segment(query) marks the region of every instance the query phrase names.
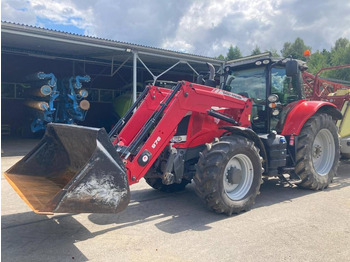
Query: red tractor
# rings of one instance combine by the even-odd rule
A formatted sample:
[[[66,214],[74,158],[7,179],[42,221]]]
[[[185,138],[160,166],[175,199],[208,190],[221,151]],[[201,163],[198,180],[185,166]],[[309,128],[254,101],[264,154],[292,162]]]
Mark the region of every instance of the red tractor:
[[[250,210],[258,194],[263,177],[277,176],[284,180],[284,174],[289,174],[291,179],[301,187],[320,191],[327,187],[335,175],[339,158],[339,142],[335,120],[341,119],[341,114],[334,104],[322,101],[306,101],[303,93],[301,73],[304,68],[300,61],[289,59],[279,60],[264,54],[228,63],[221,73],[219,87],[214,79],[214,68],[210,65],[210,77],[204,84],[181,81],[171,90],[148,85],[136,102],[120,120],[108,135],[105,130],[71,125],[51,124],[47,126],[46,134],[38,146],[5,173],[5,177],[29,206],[37,213],[44,214],[78,212],[116,213],[126,209],[130,199],[129,186],[144,178],[151,187],[163,191],[178,191],[194,180],[197,194],[209,208],[218,213],[230,214]]]

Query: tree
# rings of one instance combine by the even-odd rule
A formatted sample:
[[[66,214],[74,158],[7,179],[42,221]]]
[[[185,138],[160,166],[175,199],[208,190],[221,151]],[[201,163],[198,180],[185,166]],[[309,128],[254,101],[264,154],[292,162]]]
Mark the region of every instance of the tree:
[[[350,64],[350,43],[349,39],[345,38],[339,38],[331,49],[330,51],[325,49],[321,51],[317,50],[316,52],[312,53],[307,63],[308,67],[309,67],[308,71],[314,74],[318,72],[322,68],[346,64]],[[305,60],[307,59],[304,56],[304,51],[308,49],[311,50],[311,47],[307,46],[302,39],[298,37],[293,43],[289,42],[285,42],[281,51],[282,56],[285,57],[291,56],[296,59]],[[350,81],[350,67],[345,69],[340,69],[322,72],[322,76],[324,77],[337,79],[341,80]],[[226,60],[230,60],[235,59],[242,57],[240,49],[236,46],[234,47],[231,45],[225,58]],[[272,49],[268,50],[265,50],[265,52],[271,52],[273,57],[280,57],[280,56],[276,49]],[[260,49],[257,45],[253,51],[251,55],[260,54]],[[224,59],[224,55],[221,55],[217,58]]]
[[[281,51],[282,56],[287,57],[290,55],[289,53],[291,49],[291,45],[293,45],[289,42],[285,42]]]
[[[346,64],[350,64],[350,43],[348,39],[344,38],[341,38],[336,41],[334,48],[331,49],[330,58],[332,66],[333,65],[339,65]]]
[[[331,55],[330,51],[329,51],[325,49],[322,50],[322,55],[325,57],[326,63],[328,66],[331,64]]]
[[[307,63],[308,67],[308,71],[313,74],[315,74],[322,68],[330,66],[328,62],[328,60],[327,56],[324,51],[320,52],[318,49],[316,52],[311,55],[309,60]]]
[[[235,59],[243,57],[242,56],[240,49],[239,50],[238,46],[233,47],[232,45],[231,45],[228,51],[226,58],[227,60],[231,60]]]
[[[279,55],[277,50],[272,48],[269,50],[265,50],[265,52],[270,52],[273,57],[280,57],[280,55]]]
[[[334,50],[336,51],[342,49],[343,49],[349,46],[349,40],[345,38],[338,38],[340,39],[336,40],[334,48],[332,48],[332,52]]]
[[[342,65],[346,64],[350,64],[350,42],[348,39],[344,38],[339,38],[335,43],[335,47],[331,49],[330,56],[330,61],[332,66]],[[350,68],[345,68],[347,69],[341,69],[329,71],[326,75],[327,77],[336,78],[336,79],[350,81]]]
[[[218,59],[225,60],[225,57],[221,54],[216,58]]]
[[[304,41],[300,38],[299,37],[293,42],[295,43],[285,42],[282,50],[281,51],[283,57],[287,57],[291,56],[295,59],[306,60],[304,56],[304,51],[308,49],[309,50],[311,50],[311,47],[305,45]]]
[[[260,48],[256,45],[254,49],[251,54],[252,55],[256,55],[261,54]]]
[[[321,52],[317,50],[316,52],[311,55],[310,59],[307,64],[309,68],[308,71],[315,74],[321,69],[327,67],[335,66],[339,65],[350,64],[350,41],[345,38],[339,38],[335,43],[334,47],[331,48],[331,51],[324,49]],[[340,80],[350,81],[350,68],[345,68],[347,69],[342,69],[328,70],[321,73],[322,77],[330,78]]]

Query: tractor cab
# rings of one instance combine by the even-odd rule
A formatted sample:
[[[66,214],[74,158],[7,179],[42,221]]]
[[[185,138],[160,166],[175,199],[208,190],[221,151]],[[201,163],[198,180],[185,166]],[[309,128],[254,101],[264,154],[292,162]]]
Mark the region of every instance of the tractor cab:
[[[225,72],[221,88],[227,91],[239,94],[252,99],[253,105],[251,116],[252,127],[255,132],[260,133],[268,133],[274,130],[280,132],[283,127],[283,123],[288,112],[292,106],[287,106],[304,98],[301,72],[306,69],[302,61],[287,59],[273,58],[270,53],[265,53],[258,55],[234,60],[226,62]]]

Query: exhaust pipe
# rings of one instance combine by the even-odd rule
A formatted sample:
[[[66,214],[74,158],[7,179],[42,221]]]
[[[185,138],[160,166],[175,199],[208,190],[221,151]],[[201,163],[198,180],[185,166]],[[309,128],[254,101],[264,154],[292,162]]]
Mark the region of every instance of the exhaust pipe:
[[[210,74],[209,75],[209,80],[214,80],[215,74],[215,68],[211,63],[207,63],[207,65],[209,69]]]
[[[209,79],[206,80],[205,83],[206,86],[215,87],[216,87],[216,81],[214,80],[215,74],[215,68],[212,64],[208,63],[206,63],[209,69]]]

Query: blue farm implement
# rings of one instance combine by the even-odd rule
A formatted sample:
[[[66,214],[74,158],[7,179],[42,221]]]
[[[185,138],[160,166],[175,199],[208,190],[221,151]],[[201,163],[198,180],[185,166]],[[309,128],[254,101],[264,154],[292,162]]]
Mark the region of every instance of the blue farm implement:
[[[26,102],[26,105],[34,109],[35,111],[35,117],[31,124],[31,128],[32,132],[36,132],[45,129],[47,123],[62,123],[71,124],[77,121],[84,121],[88,110],[90,106],[89,102],[85,99],[88,95],[88,91],[82,88],[82,82],[90,82],[90,76],[80,76],[72,77],[59,81],[57,79],[53,73],[47,74],[40,72],[34,76],[36,76],[36,80],[43,85],[39,88],[33,88],[26,93],[33,99]]]

